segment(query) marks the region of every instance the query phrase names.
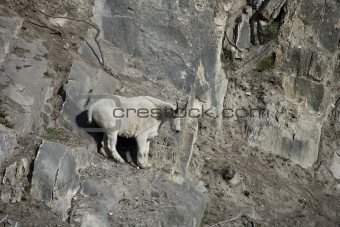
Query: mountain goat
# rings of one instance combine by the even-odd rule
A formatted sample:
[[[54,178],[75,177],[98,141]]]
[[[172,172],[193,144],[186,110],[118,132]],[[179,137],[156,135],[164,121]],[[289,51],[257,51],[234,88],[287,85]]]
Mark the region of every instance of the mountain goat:
[[[170,121],[173,130],[178,133],[181,129],[180,124],[182,109],[180,110],[177,102],[177,107],[171,104],[149,96],[141,96],[129,98],[118,96],[114,96],[114,99],[100,99],[89,107],[88,112],[88,122],[91,123],[93,119],[104,132],[104,137],[102,143],[102,147],[107,150],[110,155],[118,162],[123,163],[124,161],[118,153],[116,149],[117,140],[117,136],[129,138],[135,137],[138,145],[137,160],[137,164],[142,168],[147,169],[152,166],[148,162],[148,158],[150,142],[150,138],[157,136],[159,129],[165,122]],[[185,109],[187,104],[182,108]]]

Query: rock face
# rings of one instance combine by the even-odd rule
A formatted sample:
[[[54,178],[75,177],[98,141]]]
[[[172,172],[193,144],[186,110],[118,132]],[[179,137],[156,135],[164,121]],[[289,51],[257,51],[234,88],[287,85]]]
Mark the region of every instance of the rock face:
[[[320,139],[322,135],[323,123],[329,107],[330,91],[328,86],[336,67],[335,60],[336,56],[335,51],[339,34],[335,28],[337,23],[334,16],[334,2],[324,3],[320,1],[312,2],[316,10],[309,13],[305,12],[306,4],[290,1],[273,0],[264,2],[256,1],[247,1],[252,8],[244,7],[242,13],[237,19],[234,25],[234,37],[242,37],[242,43],[237,38],[234,45],[225,42],[225,48],[234,51],[235,57],[240,56],[240,50],[242,54],[243,70],[236,74],[240,77],[246,78],[245,74],[256,76],[254,72],[247,69],[249,67],[259,67],[262,58],[262,64],[271,64],[263,62],[265,58],[275,53],[275,64],[277,68],[275,72],[278,83],[283,87],[284,97],[276,90],[269,88],[264,80],[259,86],[263,88],[261,95],[253,84],[257,82],[249,77],[242,82],[240,87],[243,94],[252,94],[251,90],[255,87],[253,91],[261,101],[249,97],[250,102],[242,98],[241,107],[252,106],[255,100],[257,108],[267,111],[265,118],[256,114],[247,120],[246,132],[249,144],[253,146],[257,146],[266,151],[288,157],[298,164],[304,167],[311,167],[316,161],[318,157]],[[227,103],[234,109],[240,108],[240,105],[234,104],[232,100],[236,90],[234,88],[226,95]],[[253,50],[243,49],[249,42],[249,38],[255,46]],[[314,21],[320,11],[324,12],[322,20]],[[321,27],[326,28],[330,32],[318,33]],[[250,32],[244,32],[248,30],[247,21],[250,21],[251,27]],[[294,14],[293,7],[297,8],[298,15]],[[276,44],[271,40],[279,40]],[[291,20],[294,16],[298,20]],[[312,45],[305,45],[306,41]],[[328,44],[323,40],[329,40]],[[314,27],[317,23],[319,28]],[[259,59],[257,63],[253,61]],[[275,84],[274,79],[271,83]]]
[[[112,48],[104,51],[109,52],[108,65],[114,59],[119,62],[125,61],[125,68],[121,68],[124,64],[118,67],[117,71],[125,72],[130,75],[137,74],[136,69],[163,88],[167,87],[169,83],[174,84],[179,98],[189,96],[205,102],[208,106],[212,105],[221,109],[222,101],[218,98],[224,95],[226,82],[223,70],[220,69],[220,53],[222,42],[223,27],[213,24],[214,2],[206,2],[202,4],[194,1],[162,2],[156,4],[150,2],[136,3],[117,0],[113,1],[96,1],[94,12],[94,21],[102,30],[102,39],[111,43]],[[201,86],[206,86],[216,83],[214,87],[201,95]],[[203,75],[198,75],[199,67],[203,67],[204,71]]]
[[[78,205],[74,212],[74,218],[84,226],[101,226],[124,225],[133,225],[137,223],[144,226],[197,226],[202,218],[205,207],[205,201],[201,194],[195,189],[190,181],[179,176],[165,174],[158,171],[145,172],[141,171],[134,171],[132,176],[123,177],[130,172],[126,168],[124,172],[110,171],[103,171],[95,177],[89,177],[82,185],[82,189],[78,198]],[[106,175],[110,175],[109,180]],[[143,186],[148,184],[148,187]]]
[[[0,42],[0,63],[1,63],[8,52],[9,52],[10,46],[12,42],[13,37],[17,34],[22,24],[22,19],[18,17],[9,18],[0,16],[0,24],[2,28],[0,34],[1,35]]]
[[[337,138],[340,131],[338,88],[340,34],[338,21],[339,1],[261,0],[234,1],[194,0],[162,1],[82,0],[81,8],[76,0],[41,2],[12,0],[13,4],[6,1],[7,6],[0,6],[0,119],[13,123],[14,130],[4,127],[0,127],[0,164],[4,174],[2,178],[1,200],[7,204],[22,202],[24,186],[20,180],[27,177],[27,172],[31,171],[29,195],[46,204],[63,220],[79,226],[118,226],[122,225],[159,226],[195,226],[218,223],[236,211],[249,208],[251,215],[242,215],[265,226],[283,220],[289,226],[302,224],[287,222],[285,217],[318,219],[314,211],[330,220],[338,220],[338,213],[332,201],[319,209],[321,199],[339,192],[340,165]],[[182,119],[182,132],[173,134],[168,123],[163,125],[158,136],[150,141],[150,162],[154,168],[140,171],[133,163],[120,165],[96,152],[103,135],[95,124],[87,124],[87,108],[97,100],[111,95],[132,96],[151,96],[175,104],[177,99],[182,106],[189,99],[188,108],[198,108],[201,118],[187,116]],[[119,138],[117,147],[122,157],[128,160],[133,159],[138,149],[135,139]],[[53,142],[43,140],[45,127],[60,127],[49,131],[67,133]],[[34,156],[33,170],[28,169],[28,159],[14,155],[19,142],[25,148],[21,155]],[[306,189],[321,183],[326,183],[318,196],[305,195]],[[206,212],[206,198],[218,215]],[[39,147],[29,146],[28,135],[34,137]],[[268,210],[263,204],[274,204],[281,208]],[[304,206],[309,203],[318,209],[309,212]],[[273,187],[267,185],[277,179],[284,180]],[[18,14],[11,13],[9,8],[17,8]],[[279,202],[268,201],[275,198],[278,192]],[[285,192],[292,192],[300,195],[292,197]],[[314,175],[304,169],[313,167]],[[265,180],[259,177],[270,172]],[[292,165],[289,159],[303,168]],[[285,182],[293,178],[291,185]],[[320,224],[310,221],[311,226]],[[37,31],[45,33],[38,36]],[[28,5],[27,12],[22,11]]]
[[[1,91],[0,99],[3,100],[3,104],[7,111],[12,114],[8,117],[10,122],[15,122],[14,127],[19,134],[25,134],[31,131],[37,131],[41,125],[40,120],[40,114],[43,108],[44,103],[48,96],[50,80],[44,77],[44,74],[47,70],[47,62],[45,59],[47,52],[46,48],[40,43],[36,42],[28,43],[22,38],[14,36],[20,28],[22,21],[18,18],[8,19],[2,18],[0,21],[2,27],[6,28],[2,30],[3,36],[3,47],[0,51],[0,62],[2,71],[2,75],[0,81]]]

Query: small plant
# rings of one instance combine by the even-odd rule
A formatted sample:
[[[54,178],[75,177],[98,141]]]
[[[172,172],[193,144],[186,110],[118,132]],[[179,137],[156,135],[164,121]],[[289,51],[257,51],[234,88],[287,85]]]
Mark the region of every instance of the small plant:
[[[53,73],[51,73],[47,71],[46,70],[43,74],[44,76],[48,78],[52,78],[53,77]]]
[[[6,119],[6,118],[8,114],[6,112],[5,107],[4,109],[3,104],[1,100],[0,102],[0,123],[4,125],[8,128],[13,128],[14,126],[14,124],[13,124]]]
[[[59,133],[58,129],[51,127],[47,128],[45,128],[45,131],[42,137],[46,140],[58,140],[62,139],[61,136],[60,131]]]
[[[4,107],[3,106],[2,101],[0,101],[0,118],[5,118],[7,115]]]
[[[201,150],[204,146],[208,144],[209,143],[205,140],[204,139],[201,143],[197,143],[196,145],[199,150]]]
[[[250,192],[246,190],[242,193],[247,197],[251,196],[250,195]]]
[[[305,26],[311,25],[310,24],[310,22],[308,18],[304,16],[299,13],[298,12],[298,17],[302,22]]]
[[[220,198],[224,197],[224,193],[222,192],[218,192],[214,194],[219,198]]]
[[[211,216],[209,212],[206,210],[204,213],[202,220],[202,223],[207,225],[207,224],[211,223],[211,217],[209,216]]]
[[[298,201],[300,205],[304,208],[306,206],[307,202],[304,198],[298,198]]]
[[[306,27],[307,26],[310,24],[309,20],[305,17],[301,17],[300,19]]]
[[[274,21],[272,21],[272,22],[262,27],[263,28],[259,31],[259,35],[260,43],[263,44],[267,43],[272,40],[277,38],[279,34],[280,26],[281,26],[280,22]]]
[[[269,55],[265,57],[258,63],[256,68],[257,70],[257,71],[261,72],[275,68],[275,64],[276,56],[275,52],[274,52]]]
[[[290,159],[282,156],[280,155],[276,155],[277,158],[283,160],[285,162],[289,161]]]
[[[236,63],[234,61],[233,55],[231,50],[223,49],[222,56],[221,55],[221,60],[223,64],[223,67],[225,71],[235,71],[237,67]]]
[[[227,160],[225,164],[225,167],[222,168],[221,173],[223,179],[227,182],[228,182],[232,179],[233,179],[236,173],[236,172],[232,164]]]

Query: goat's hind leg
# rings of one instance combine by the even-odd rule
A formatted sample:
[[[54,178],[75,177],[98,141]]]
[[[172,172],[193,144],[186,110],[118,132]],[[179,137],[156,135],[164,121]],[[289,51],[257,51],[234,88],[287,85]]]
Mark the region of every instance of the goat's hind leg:
[[[106,135],[107,141],[107,147],[112,156],[117,162],[121,163],[125,163],[124,159],[120,156],[116,149],[117,140],[118,132],[113,132],[111,133],[107,133],[107,137]]]
[[[146,139],[148,138],[139,137],[138,139],[137,137],[138,146],[137,161],[139,166],[143,169],[149,169],[153,166],[148,162],[149,149],[150,143],[150,141]]]
[[[108,142],[107,138],[106,133],[104,133],[102,142],[101,143],[101,147],[99,153],[106,157],[110,157],[110,153],[112,152],[109,151],[107,142]]]

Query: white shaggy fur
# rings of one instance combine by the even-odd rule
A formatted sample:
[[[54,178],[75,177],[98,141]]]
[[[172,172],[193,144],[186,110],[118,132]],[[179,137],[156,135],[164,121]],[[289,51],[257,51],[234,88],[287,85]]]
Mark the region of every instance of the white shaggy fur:
[[[118,153],[116,149],[117,137],[118,135],[126,138],[135,137],[138,145],[137,161],[139,166],[142,168],[150,168],[151,166],[148,162],[148,157],[150,141],[149,139],[158,135],[158,131],[162,124],[169,120],[176,132],[180,132],[180,119],[178,116],[179,110],[174,105],[149,96],[141,96],[129,98],[120,96],[116,96],[120,101],[119,106],[113,99],[103,99],[99,100],[90,106],[88,110],[88,122],[91,123],[93,119],[104,131],[104,137],[102,142],[102,146],[116,161],[123,163],[124,161]],[[138,110],[141,109],[148,109],[149,116],[144,118],[138,117],[134,110]],[[160,114],[154,115],[151,116],[151,111],[156,109],[158,109]],[[118,124],[119,128],[114,127]],[[123,116],[125,117],[119,118],[119,116]],[[113,113],[115,113],[115,118]]]

